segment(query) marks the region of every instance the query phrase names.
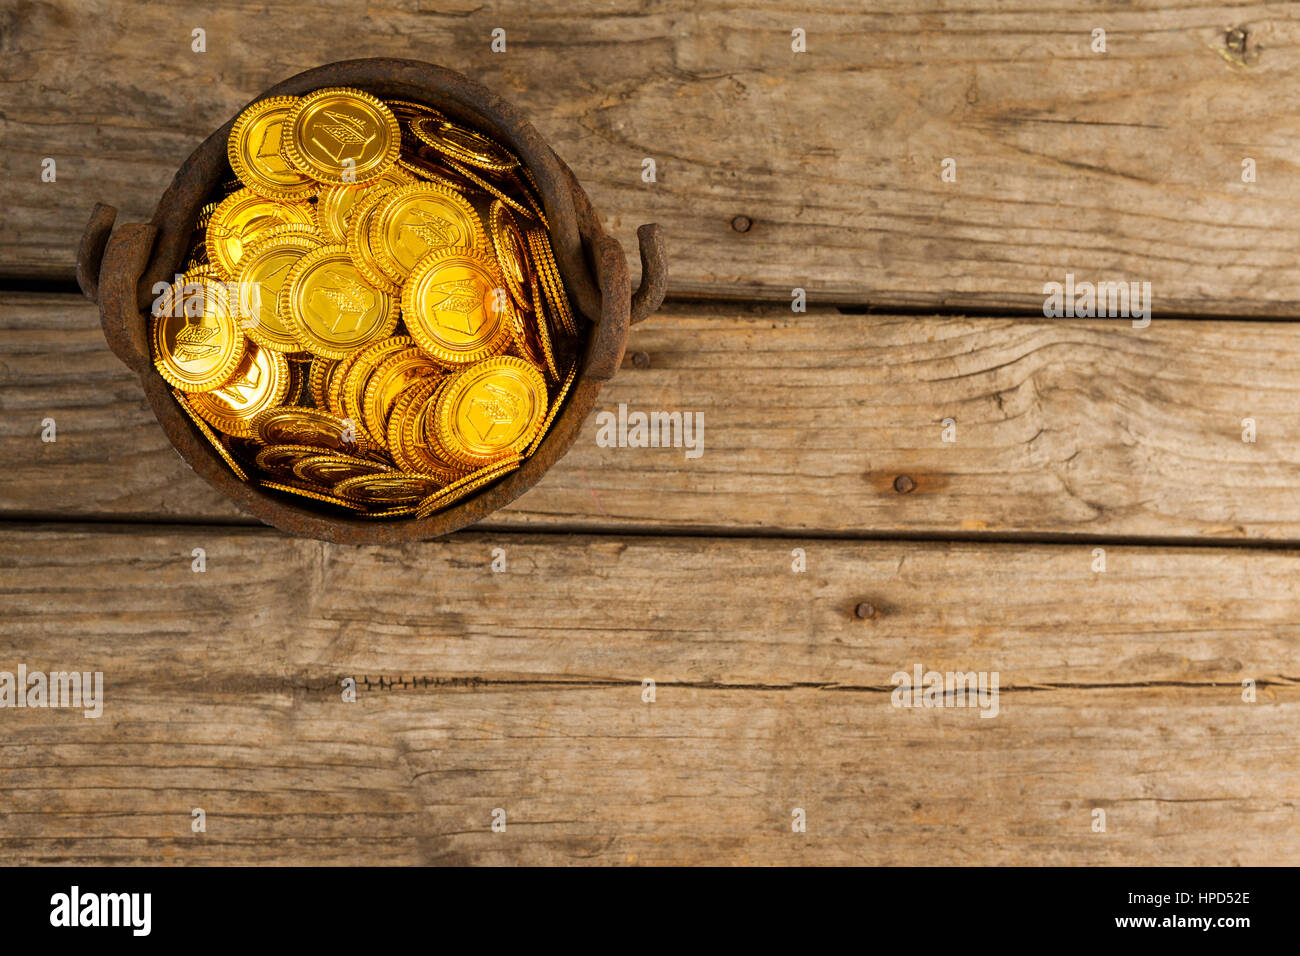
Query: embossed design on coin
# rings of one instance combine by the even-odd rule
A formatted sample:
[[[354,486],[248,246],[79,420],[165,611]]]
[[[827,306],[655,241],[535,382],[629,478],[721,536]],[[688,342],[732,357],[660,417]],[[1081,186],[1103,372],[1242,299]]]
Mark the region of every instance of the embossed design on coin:
[[[386,274],[396,281],[403,281],[421,258],[432,251],[451,246],[480,250],[486,246],[480,222],[471,204],[451,188],[434,183],[423,183],[400,188],[388,194],[371,217],[369,248]]]
[[[242,437],[253,437],[252,419],[263,410],[281,404],[288,393],[290,376],[288,362],[282,354],[250,343],[243,359],[233,376],[222,385],[210,391],[194,396],[193,405],[196,412],[225,433]]]

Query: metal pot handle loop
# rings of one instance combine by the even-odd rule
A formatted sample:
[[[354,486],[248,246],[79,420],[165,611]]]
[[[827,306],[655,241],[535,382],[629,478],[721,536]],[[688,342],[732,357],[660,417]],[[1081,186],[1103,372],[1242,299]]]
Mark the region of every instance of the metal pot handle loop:
[[[92,209],[78,247],[76,262],[76,274],[78,283],[84,295],[92,301],[98,301],[98,287],[102,259],[117,213],[115,207],[97,201]]]
[[[602,232],[590,239],[596,278],[604,305],[600,321],[593,331],[584,375],[593,381],[604,382],[612,379],[621,366],[627,339],[627,313],[622,306],[631,296],[625,255],[618,241]]]
[[[96,279],[103,331],[110,348],[125,365],[140,374],[150,367],[146,322],[137,302],[139,281],[150,259],[158,231],[154,225],[134,223],[121,226],[109,238],[103,254],[100,275],[105,279],[101,285]]]
[[[660,307],[665,296],[667,281],[667,265],[662,229],[657,222],[638,226],[637,233],[641,263],[641,279],[636,291],[631,297],[629,324],[635,325],[647,318]]]

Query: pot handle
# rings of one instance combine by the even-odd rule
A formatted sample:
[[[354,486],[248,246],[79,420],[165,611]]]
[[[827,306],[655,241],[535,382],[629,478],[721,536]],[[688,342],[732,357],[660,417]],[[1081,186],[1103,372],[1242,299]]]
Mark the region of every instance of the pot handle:
[[[137,374],[141,374],[151,366],[147,338],[146,321],[140,310],[138,295],[139,282],[150,259],[158,230],[151,224],[132,223],[121,226],[110,237],[95,275],[103,332],[110,348],[119,359]]]
[[[667,280],[667,267],[662,228],[657,222],[638,226],[637,233],[642,270],[640,284],[631,297],[629,324],[636,324],[647,318],[659,308],[665,296]]]
[[[627,314],[622,308],[613,304],[629,301],[630,289],[625,255],[618,241],[602,233],[595,237],[590,247],[594,260],[597,284],[604,304],[603,313],[595,328],[594,337],[589,346],[589,356],[584,373],[591,380],[604,382],[612,379],[621,365],[628,333]]]
[[[98,301],[98,286],[102,259],[117,212],[116,208],[98,201],[92,209],[78,247],[76,261],[76,277],[83,294],[92,301]]]

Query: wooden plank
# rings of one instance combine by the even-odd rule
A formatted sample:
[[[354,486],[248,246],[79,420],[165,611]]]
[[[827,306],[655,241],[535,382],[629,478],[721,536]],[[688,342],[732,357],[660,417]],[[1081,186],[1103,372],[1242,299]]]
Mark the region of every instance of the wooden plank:
[[[364,11],[336,0],[310,5],[162,2],[144,19],[129,0],[106,0],[90,12],[70,0],[16,6],[0,19],[7,82],[0,88],[0,209],[0,276],[71,278],[75,243],[94,200],[118,205],[124,221],[147,219],[173,171],[197,144],[257,92],[302,69],[343,58],[380,54],[428,59],[458,67],[518,103],[587,186],[607,225],[630,250],[636,225],[657,219],[668,229],[674,294],[765,297],[787,302],[795,286],[824,301],[936,307],[1042,308],[1045,281],[1150,281],[1157,314],[1271,315],[1300,313],[1300,179],[1289,146],[1300,133],[1300,15],[1294,4],[1192,0],[1177,7],[1149,0],[1109,9],[1009,0],[955,0],[937,12],[894,0],[861,11],[822,0],[787,9],[748,0],[611,0],[596,13],[554,0],[423,4],[402,0]],[[507,53],[490,52],[491,30],[507,29]],[[794,28],[807,31],[807,53],[790,52]],[[191,30],[206,29],[206,53],[191,52]],[[45,158],[58,161],[56,183],[40,181]],[[657,160],[657,182],[642,182],[643,159]],[[956,160],[956,182],[941,181],[943,159]],[[1107,31],[1106,53],[1090,49],[1096,28]],[[1257,182],[1242,182],[1244,159],[1257,163]],[[737,215],[754,221],[744,234],[730,226]]]
[[[1293,690],[1253,711],[1181,688],[1037,693],[999,720],[889,710],[885,695],[666,687],[653,705],[639,705],[638,688],[566,688],[491,688],[414,693],[356,705],[249,695],[125,693],[97,727],[77,716],[46,717],[33,711],[9,721],[0,860],[13,864],[148,865],[674,864],[1051,865],[1291,865],[1300,849],[1292,803],[1296,785],[1294,739],[1300,708]],[[807,833],[790,832],[793,808],[806,810]],[[207,813],[207,833],[190,832],[195,807]],[[507,813],[505,834],[488,829],[497,808]],[[1106,811],[1106,833],[1090,831],[1096,808]]]
[[[791,534],[1053,534],[1300,541],[1300,454],[1292,439],[1300,430],[1300,339],[1291,323],[1156,320],[1144,330],[1122,321],[844,315],[822,307],[799,315],[778,307],[678,305],[633,331],[629,352],[644,352],[648,368],[630,361],[601,395],[601,410],[696,411],[704,415],[703,454],[690,460],[682,448],[599,448],[594,414],[574,448],[534,490],[492,519],[494,528],[741,530]],[[157,427],[133,379],[104,346],[93,307],[70,296],[7,295],[0,302],[0,513],[24,517],[228,521],[248,520],[188,470]],[[41,442],[42,420],[56,421],[58,442]],[[1256,421],[1256,442],[1241,441],[1245,418]],[[894,479],[905,475],[917,485],[909,494],[895,491]],[[943,441],[946,418],[956,420],[955,442]]]
[[[1294,585],[1300,552],[1109,547],[1107,572],[1094,574],[1087,546],[820,542],[808,545],[808,572],[791,573],[789,541],[462,534],[443,542],[393,549],[325,545],[249,528],[100,529],[11,525],[0,533],[0,578],[8,616],[0,640],[0,670],[102,669],[106,687],[102,718],[49,709],[8,710],[0,760],[0,860],[6,863],[715,862],[1286,864],[1300,851],[1293,796],[1300,783],[1295,741],[1300,725],[1300,626]],[[999,712],[891,707],[891,676],[919,664],[938,670],[998,671]],[[337,686],[346,675],[359,680],[358,701],[344,704]],[[808,812],[808,833],[790,832],[793,808]],[[192,808],[207,812],[207,833],[190,832]],[[1257,703],[1242,702],[1241,680],[1257,679]],[[880,611],[859,621],[850,609],[869,598]],[[488,829],[496,807],[508,814],[505,834]],[[206,549],[206,572],[191,571],[192,548]],[[1107,832],[1092,832],[1093,809],[1106,810]],[[655,702],[641,700],[644,678],[657,681]],[[496,547],[506,554],[505,572],[489,570]],[[991,577],[1022,586],[989,588]]]

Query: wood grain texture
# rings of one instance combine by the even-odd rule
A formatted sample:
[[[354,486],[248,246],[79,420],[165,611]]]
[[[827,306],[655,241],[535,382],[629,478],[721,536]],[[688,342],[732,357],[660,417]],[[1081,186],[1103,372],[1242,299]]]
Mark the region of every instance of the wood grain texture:
[[[127,0],[11,4],[0,16],[4,84],[0,84],[0,276],[71,278],[73,250],[93,201],[118,205],[124,222],[146,219],[180,161],[247,100],[286,75],[333,60],[380,54],[429,60],[464,71],[519,104],[588,188],[608,227],[631,251],[635,226],[656,219],[668,230],[673,294],[788,299],[794,286],[816,300],[930,307],[1042,308],[1042,285],[1073,273],[1081,280],[1151,282],[1156,314],[1276,315],[1300,313],[1300,174],[1291,147],[1300,135],[1300,14],[1294,4],[1204,2],[1040,5],[1029,0],[959,0],[923,11],[907,0],[875,4],[870,12],[821,0],[793,8],[732,0],[615,0],[591,9],[551,0],[493,4],[394,0],[366,5],[152,2],[147,13]],[[493,28],[507,29],[507,53],[493,54],[488,46]],[[807,31],[807,54],[791,53],[791,30]],[[191,30],[206,29],[207,53],[191,53]],[[46,157],[58,161],[57,183],[39,181]],[[641,182],[643,158],[657,160],[657,183]],[[957,182],[940,182],[942,159],[957,161]],[[1089,49],[1096,28],[1107,30],[1107,53]],[[1242,183],[1245,158],[1257,161],[1258,182]],[[755,222],[745,234],[730,227],[738,214]]]
[[[1291,863],[1300,851],[1298,734],[1297,552],[1112,547],[1106,574],[1093,574],[1087,547],[824,541],[808,548],[808,572],[793,575],[786,541],[459,534],[449,541],[397,549],[330,546],[257,529],[34,527],[0,531],[0,574],[8,616],[0,640],[0,669],[103,669],[106,686],[104,717],[35,709],[5,711],[0,861],[103,863],[648,863]],[[959,709],[906,710],[890,706],[890,675],[919,663],[938,670],[998,670],[1002,687],[997,718]],[[357,703],[343,703],[337,685],[347,675],[360,682]],[[880,608],[874,620],[856,620],[851,608],[865,598]],[[190,833],[191,808],[208,813],[208,833]],[[792,808],[808,811],[808,833],[791,833]],[[1243,678],[1258,680],[1258,702],[1241,701]],[[505,548],[507,571],[491,572],[491,548]],[[1095,807],[1107,810],[1107,833],[1090,830]],[[207,572],[191,571],[192,548],[205,548]],[[507,811],[505,834],[488,829],[496,807]],[[642,679],[657,681],[655,703],[642,702]],[[991,576],[1021,586],[990,589]]]
[[[1300,339],[1291,323],[1160,321],[1140,330],[1122,321],[844,315],[821,307],[799,316],[779,307],[678,305],[634,330],[628,355],[643,352],[650,365],[640,369],[631,359],[601,395],[601,410],[698,411],[704,415],[704,453],[692,460],[679,448],[600,448],[593,415],[573,450],[530,493],[491,519],[493,527],[640,530],[743,530],[793,534],[928,533],[1008,533],[1300,540]],[[7,295],[0,302],[0,510],[17,517],[209,521],[248,521],[188,469],[157,426],[133,378],[105,347],[94,308],[71,296]],[[41,442],[41,421],[56,421],[58,442]],[[914,479],[916,490],[900,495],[893,485],[899,474]],[[1242,442],[1244,418],[1256,420],[1257,441]],[[956,420],[956,442],[942,441],[945,418]]]
[[[0,710],[0,864],[463,863],[1290,864],[1300,857],[1300,450],[1300,339],[1288,316],[1300,315],[1299,8],[1289,3],[1040,3],[1018,0],[780,6],[746,0],[609,0],[596,6],[541,0],[295,4],[23,0],[0,11],[0,282],[70,282],[77,239],[95,200],[119,206],[121,222],[146,220],[179,163],[251,96],[300,69],[358,56],[409,56],[462,70],[519,105],[587,187],[607,227],[631,253],[640,222],[665,225],[674,304],[632,333],[627,364],[602,394],[602,409],[702,412],[705,451],[597,447],[595,420],[539,486],[475,531],[400,549],[329,546],[256,527],[191,472],[167,444],[131,376],[105,347],[94,308],[72,295],[0,294],[0,669],[104,671],[104,717],[41,708]],[[1151,282],[1154,324],[1037,318],[1044,284],[1070,273],[1080,281]],[[891,676],[914,667],[999,673],[999,712],[891,707]],[[796,286],[815,304],[805,315],[788,310]],[[508,53],[489,52],[493,28],[507,29]],[[807,30],[808,53],[790,53],[793,28]],[[793,808],[807,811],[808,833],[790,832]],[[1094,28],[1107,30],[1107,53],[1089,50]],[[193,808],[206,810],[207,833],[191,833]],[[40,182],[43,159],[57,161],[57,182]],[[493,809],[507,811],[507,832],[490,832]],[[359,682],[355,704],[340,699],[345,677]],[[828,304],[867,304],[873,314],[844,314]],[[640,180],[645,157],[656,159],[658,182]]]

